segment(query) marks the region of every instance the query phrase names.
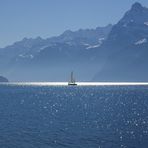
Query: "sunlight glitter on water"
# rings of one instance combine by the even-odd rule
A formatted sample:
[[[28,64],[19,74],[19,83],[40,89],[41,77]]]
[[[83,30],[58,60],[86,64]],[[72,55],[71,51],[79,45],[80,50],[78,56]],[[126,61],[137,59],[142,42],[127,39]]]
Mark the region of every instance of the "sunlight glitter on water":
[[[121,86],[124,85],[122,86],[132,85],[130,86],[135,85],[148,85],[148,82],[77,82],[77,85],[80,86],[114,86],[118,85]],[[68,86],[68,82],[11,82],[7,83],[2,83],[0,84],[15,85],[29,85],[33,86],[31,85],[36,86]]]

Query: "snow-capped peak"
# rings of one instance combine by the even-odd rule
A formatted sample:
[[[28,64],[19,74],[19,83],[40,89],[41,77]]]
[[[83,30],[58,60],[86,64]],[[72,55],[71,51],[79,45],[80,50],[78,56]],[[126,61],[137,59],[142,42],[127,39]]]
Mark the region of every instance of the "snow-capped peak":
[[[144,22],[144,25],[148,26],[148,22]]]
[[[144,38],[140,40],[136,42],[135,41],[135,45],[139,45],[143,44],[147,42],[147,40],[148,39]]]
[[[34,57],[32,54],[28,55],[20,54],[19,57],[24,58],[28,58],[33,59]]]
[[[100,44],[96,44],[98,45],[91,45],[85,49],[91,49],[95,48],[100,47]]]

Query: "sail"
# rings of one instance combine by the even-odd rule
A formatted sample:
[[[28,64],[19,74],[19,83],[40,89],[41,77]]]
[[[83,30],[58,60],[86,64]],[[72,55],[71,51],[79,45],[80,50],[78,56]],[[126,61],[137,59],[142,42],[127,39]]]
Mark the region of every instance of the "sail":
[[[73,72],[71,72],[71,83],[72,83],[76,82],[74,80]]]
[[[71,74],[69,84],[71,85],[75,85],[76,84],[75,81],[74,75],[72,71]]]

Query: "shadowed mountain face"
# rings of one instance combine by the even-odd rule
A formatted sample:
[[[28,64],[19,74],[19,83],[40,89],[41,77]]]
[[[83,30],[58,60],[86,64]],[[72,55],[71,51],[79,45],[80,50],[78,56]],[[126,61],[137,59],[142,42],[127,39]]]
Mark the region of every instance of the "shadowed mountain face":
[[[107,39],[101,47],[101,48],[105,53],[108,57],[106,63],[102,69],[98,72],[94,78],[94,81],[148,81],[148,65],[147,67],[148,61],[148,8],[143,7],[140,3],[135,3],[129,11],[125,13],[124,17],[113,27]]]
[[[0,82],[8,82],[8,79],[2,76],[0,76]]]
[[[130,45],[134,44],[134,45],[138,44],[138,41],[142,40],[146,41],[146,40],[148,36],[148,9],[144,7],[140,6],[142,5],[138,3],[135,3],[129,11],[125,13],[124,17],[113,27],[105,44],[111,45],[111,47],[120,47],[125,48]]]

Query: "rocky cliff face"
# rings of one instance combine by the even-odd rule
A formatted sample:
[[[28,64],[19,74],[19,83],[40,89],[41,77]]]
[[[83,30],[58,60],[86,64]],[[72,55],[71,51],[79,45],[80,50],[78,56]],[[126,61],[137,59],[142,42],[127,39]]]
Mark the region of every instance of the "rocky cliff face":
[[[135,3],[129,11],[125,13],[124,17],[113,27],[108,37],[108,38],[104,43],[101,48],[103,48],[106,53],[108,54],[108,58],[105,65],[104,66],[98,73],[93,80],[98,81],[148,81],[148,66],[147,68],[148,60],[148,8],[143,7],[140,3]]]

